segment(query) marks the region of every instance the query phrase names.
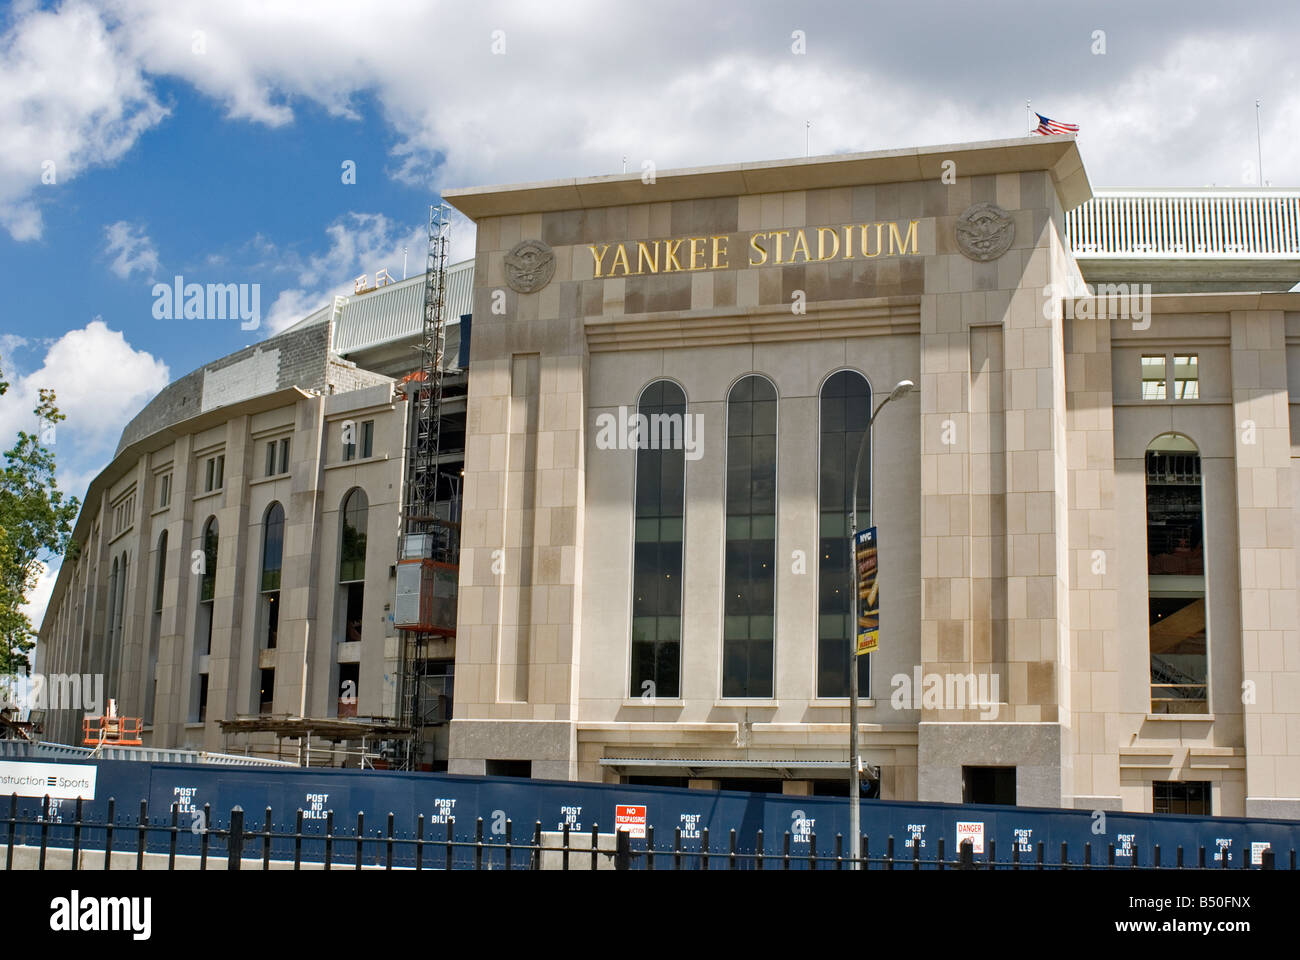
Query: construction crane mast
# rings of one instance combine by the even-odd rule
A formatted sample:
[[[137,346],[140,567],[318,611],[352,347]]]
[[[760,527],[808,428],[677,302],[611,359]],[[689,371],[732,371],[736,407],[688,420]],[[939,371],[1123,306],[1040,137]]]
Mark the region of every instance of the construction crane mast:
[[[460,529],[452,516],[438,517],[442,411],[446,345],[446,296],[450,209],[441,203],[430,207],[422,327],[418,348],[421,368],[407,383],[406,392],[411,405],[407,447],[403,524],[393,622],[402,635],[399,695],[400,724],[411,731],[409,739],[395,759],[400,769],[420,769],[426,728],[431,721],[428,665],[430,644],[455,635],[455,611]]]

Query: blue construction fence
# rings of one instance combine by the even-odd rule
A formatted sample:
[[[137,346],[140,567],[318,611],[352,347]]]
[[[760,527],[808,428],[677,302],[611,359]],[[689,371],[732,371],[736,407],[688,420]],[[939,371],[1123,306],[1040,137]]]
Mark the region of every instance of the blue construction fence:
[[[425,841],[453,840],[472,844],[480,827],[487,850],[458,846],[451,853],[453,867],[471,867],[480,855],[485,867],[504,866],[507,823],[513,844],[529,844],[539,821],[543,831],[614,833],[617,807],[634,807],[632,821],[653,828],[656,854],[671,853],[678,829],[684,854],[698,854],[707,828],[712,853],[725,853],[734,828],[738,853],[754,853],[759,830],[763,832],[763,854],[780,858],[787,850],[793,859],[833,853],[837,834],[849,836],[848,799],[497,777],[320,768],[305,769],[99,760],[75,763],[34,759],[20,762],[58,768],[52,775],[79,779],[95,768],[94,798],[83,799],[82,824],[80,848],[102,850],[110,798],[114,799],[114,852],[136,852],[141,801],[147,801],[147,822],[156,827],[171,825],[175,804],[177,855],[198,855],[204,825],[216,831],[228,828],[232,808],[242,807],[246,830],[263,830],[268,806],[275,833],[295,833],[298,810],[303,810],[302,840],[275,838],[270,858],[292,860],[299,841],[303,861],[324,859],[326,823],[333,812],[332,862],[354,865],[357,814],[365,813],[364,837],[380,842],[387,834],[388,815],[392,813],[395,838],[414,839],[421,814]],[[1062,843],[1067,845],[1069,863],[1080,864],[1087,843],[1093,865],[1103,865],[1113,844],[1115,866],[1153,866],[1157,844],[1165,867],[1175,865],[1175,851],[1182,846],[1187,866],[1196,866],[1201,846],[1207,868],[1257,867],[1265,845],[1272,850],[1277,870],[1292,867],[1300,840],[1300,821],[1110,812],[1004,806],[862,800],[861,823],[872,857],[880,857],[893,837],[894,855],[905,869],[914,858],[933,865],[942,839],[946,859],[956,859],[960,834],[984,841],[983,861],[993,840],[998,862],[1036,863],[1041,851],[1047,865],[1059,862]],[[76,799],[51,800],[44,830],[49,847],[71,847]],[[19,821],[41,819],[43,799],[19,795]],[[146,852],[167,854],[171,839],[164,831],[146,834]],[[39,824],[18,823],[14,843],[38,845]],[[398,843],[393,854],[394,866],[414,865],[414,845]],[[362,863],[383,864],[385,843],[366,842]],[[9,816],[11,788],[0,775],[0,825]],[[434,847],[423,854],[426,866],[443,865],[443,850]],[[224,856],[224,842],[212,842],[208,855]],[[632,839],[632,852],[645,851],[645,839]],[[7,841],[8,826],[0,826],[0,843]],[[14,761],[0,761],[0,774],[4,774]],[[244,855],[262,855],[260,842]]]

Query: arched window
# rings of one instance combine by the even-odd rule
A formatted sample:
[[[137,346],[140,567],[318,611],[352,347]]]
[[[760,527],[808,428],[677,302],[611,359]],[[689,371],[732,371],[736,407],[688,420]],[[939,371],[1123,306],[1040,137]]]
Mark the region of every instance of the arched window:
[[[1195,443],[1185,436],[1171,432],[1158,437],[1148,447],[1145,455],[1150,656],[1151,672],[1151,709],[1153,713],[1208,713],[1207,676],[1208,663],[1201,458]]]
[[[153,605],[153,614],[150,624],[150,636],[144,681],[145,697],[144,721],[148,724],[153,724],[157,682],[156,679],[165,579],[168,534],[165,529],[160,535],[157,543]]]
[[[359,642],[362,638],[368,500],[363,490],[354,487],[345,497],[342,507],[342,531],[340,553],[340,571],[339,575],[341,599],[343,607],[343,628],[341,640],[345,642]]]
[[[108,586],[107,603],[107,609],[104,627],[104,644],[100,660],[102,664],[103,672],[107,675],[111,675],[111,671],[116,627],[116,614],[118,598],[118,584],[120,575],[118,558],[115,556],[112,561]],[[110,695],[116,696],[116,692],[110,689]]]
[[[723,663],[723,697],[773,698],[774,646],[777,453],[777,394],[774,385],[764,377],[752,375],[739,380],[729,392],[727,417]]]
[[[845,370],[831,375],[822,386],[820,401],[819,510],[819,598],[817,672],[817,696],[822,697],[848,697],[851,660],[856,660],[861,694],[869,697],[869,656],[851,657],[852,577],[849,546],[853,472],[864,430],[870,418],[871,392],[865,377],[855,371]],[[857,497],[859,509],[858,527],[863,529],[871,524],[871,459],[869,447],[863,454]]]
[[[203,527],[201,542],[203,565],[200,580],[195,647],[196,665],[199,657],[211,654],[214,617],[215,584],[218,561],[219,531],[216,516],[210,516]],[[206,722],[208,685],[208,672],[196,669],[192,690],[192,709],[190,715],[191,722]]]
[[[368,501],[363,490],[356,488],[349,492],[344,501],[342,510],[343,520],[340,568],[340,581],[344,582],[365,580],[365,569],[366,535],[368,511]]]
[[[280,592],[285,519],[283,507],[277,502],[272,502],[265,515],[260,590],[262,597],[262,621],[264,625],[263,642],[265,648],[274,649],[277,645]]]
[[[202,548],[204,556],[204,565],[201,577],[201,585],[200,602],[211,602],[214,597],[218,555],[219,535],[218,522],[215,516],[211,516],[207,521],[204,527],[202,539]]]
[[[651,432],[646,441],[656,436],[662,442],[640,442],[636,454],[635,479],[635,515],[630,694],[672,699],[680,696],[680,663],[681,655],[683,532],[684,513],[686,397],[680,386],[670,380],[654,381],[643,390],[638,403],[638,423]]]

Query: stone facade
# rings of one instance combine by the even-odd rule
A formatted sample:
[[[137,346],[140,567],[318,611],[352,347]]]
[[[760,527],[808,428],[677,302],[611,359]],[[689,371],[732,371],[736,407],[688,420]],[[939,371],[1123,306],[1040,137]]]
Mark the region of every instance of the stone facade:
[[[965,766],[1015,766],[1018,803],[1150,810],[1155,780],[1211,781],[1216,814],[1295,812],[1300,754],[1295,676],[1296,601],[1288,453],[1286,330],[1300,318],[1300,297],[1279,294],[1266,311],[1255,294],[1155,298],[1149,330],[1101,318],[1062,293],[1083,282],[1064,236],[1065,212],[1091,196],[1077,150],[1069,138],[1037,138],[945,148],[661,173],[653,184],[628,176],[447,193],[478,225],[456,715],[452,722],[450,770],[481,774],[496,760],[531,760],[533,776],[612,780],[655,775],[714,787],[726,776],[784,778],[786,792],[806,793],[846,756],[848,701],[816,696],[818,572],[796,561],[818,551],[818,397],[824,381],[839,369],[864,374],[878,403],[903,378],[920,388],[887,409],[873,431],[871,514],[881,540],[881,641],[861,708],[861,744],[885,798],[962,801]],[[670,378],[703,421],[703,457],[686,464],[680,698],[642,698],[629,685],[636,451],[597,444],[599,418],[635,407],[647,383]],[[1172,429],[1194,438],[1204,458],[1211,715],[1151,716],[1147,617],[1143,455],[1149,442]],[[770,379],[778,397],[774,697],[739,700],[721,694],[727,407],[730,386],[751,373]],[[1201,400],[1143,402],[1137,361],[1146,343],[1193,348],[1202,356]],[[980,699],[892,703],[898,676],[995,676],[997,693]],[[554,255],[554,279],[531,294],[507,284],[505,257],[526,240],[541,241]],[[779,265],[750,252],[756,231],[792,244],[802,230],[810,246]],[[870,253],[869,224],[896,228],[900,249]],[[959,220],[966,231],[1005,231],[985,244],[958,244]],[[1259,442],[1242,449],[1233,423],[1255,422]],[[862,229],[853,259],[826,252]],[[1241,705],[1240,680],[1254,681],[1256,701]],[[656,263],[679,238],[681,259]]]

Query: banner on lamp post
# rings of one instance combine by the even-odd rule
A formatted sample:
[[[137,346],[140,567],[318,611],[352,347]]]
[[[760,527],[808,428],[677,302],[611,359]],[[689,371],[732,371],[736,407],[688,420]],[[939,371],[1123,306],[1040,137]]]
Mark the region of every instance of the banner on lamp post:
[[[855,656],[876,652],[878,648],[879,620],[879,601],[877,531],[875,526],[854,532],[854,561],[856,565],[858,593],[857,603],[858,617],[855,634]]]

